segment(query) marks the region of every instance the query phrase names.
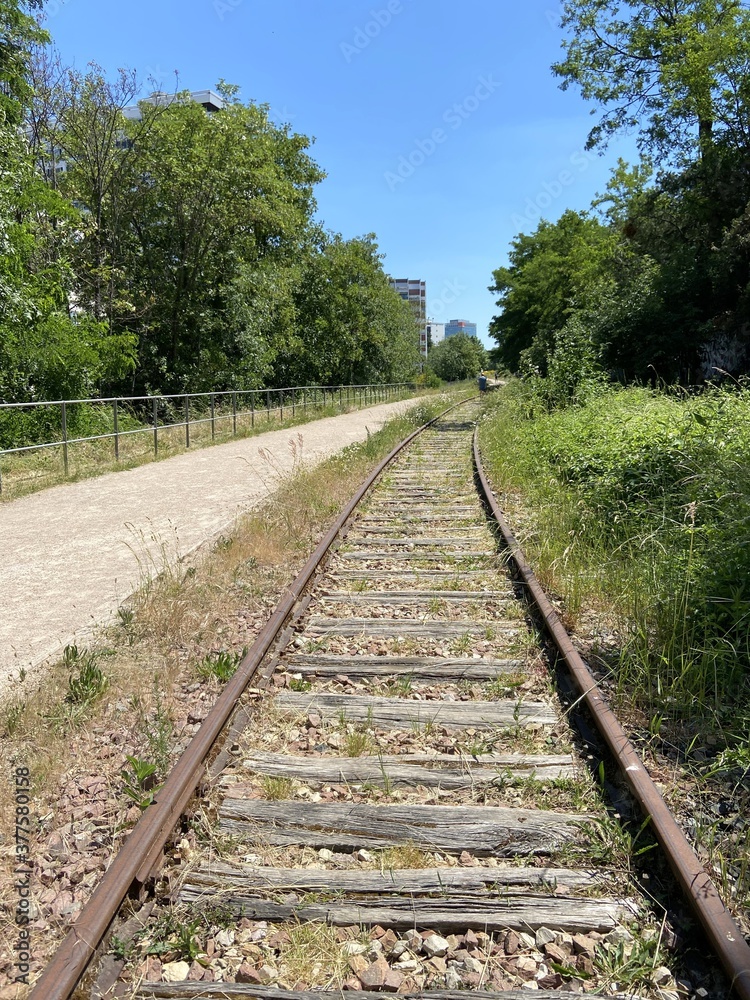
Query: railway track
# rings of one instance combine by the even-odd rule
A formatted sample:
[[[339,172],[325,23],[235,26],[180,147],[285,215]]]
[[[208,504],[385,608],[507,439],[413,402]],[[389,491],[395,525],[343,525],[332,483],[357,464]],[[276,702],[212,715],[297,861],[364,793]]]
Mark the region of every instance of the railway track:
[[[470,401],[423,432],[386,469],[341,531],[311,586],[313,559],[224,697],[225,705],[176,779],[172,778],[130,837],[121,873],[112,873],[35,989],[32,1000],[68,997],[125,891],[148,881],[171,827],[178,821],[217,734],[229,719],[249,675],[252,679],[211,772],[214,777],[178,846],[180,864],[170,871],[171,910],[149,909],[117,931],[133,938],[97,979],[90,973],[79,996],[129,996],[144,1000],[306,999],[393,991],[451,1000],[471,989],[478,997],[556,995],[562,990],[610,996],[680,996],[663,950],[664,925],[627,874],[618,837],[555,688],[541,637],[532,625],[476,489],[471,440],[479,404]],[[739,937],[722,956],[739,996],[750,996],[744,941]],[[731,935],[731,921],[711,897],[712,914],[702,920],[714,942]],[[710,886],[682,859],[696,895],[710,897]],[[586,694],[594,715],[600,714],[595,691]],[[616,732],[614,752],[630,752]]]

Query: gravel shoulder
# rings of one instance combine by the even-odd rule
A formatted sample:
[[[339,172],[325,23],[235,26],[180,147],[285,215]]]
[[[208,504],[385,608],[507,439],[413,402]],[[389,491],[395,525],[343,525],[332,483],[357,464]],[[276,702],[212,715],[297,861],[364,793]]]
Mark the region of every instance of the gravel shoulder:
[[[5,694],[20,671],[38,667],[69,643],[84,642],[94,628],[111,619],[124,600],[142,583],[232,525],[238,516],[259,504],[273,492],[280,478],[300,464],[315,464],[382,427],[385,422],[417,403],[418,399],[377,406],[176,456],[165,461],[52,488],[0,507],[0,534],[3,556],[0,562],[0,698]]]

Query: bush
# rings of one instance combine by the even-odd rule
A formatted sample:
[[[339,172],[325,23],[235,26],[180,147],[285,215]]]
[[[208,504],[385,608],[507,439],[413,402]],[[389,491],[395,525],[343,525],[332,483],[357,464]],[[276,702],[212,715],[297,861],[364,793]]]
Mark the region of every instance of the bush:
[[[649,692],[664,701],[660,708],[691,714],[697,703],[718,706],[748,690],[748,617],[750,610],[750,390],[710,389],[698,396],[676,396],[644,389],[600,390],[587,404],[549,413],[539,406],[533,388],[516,382],[498,398],[495,417],[483,433],[483,444],[497,480],[525,491],[537,513],[539,537],[534,544],[555,575],[555,584],[572,591],[586,583],[581,600],[602,598],[621,611],[631,642],[627,664],[645,669]]]

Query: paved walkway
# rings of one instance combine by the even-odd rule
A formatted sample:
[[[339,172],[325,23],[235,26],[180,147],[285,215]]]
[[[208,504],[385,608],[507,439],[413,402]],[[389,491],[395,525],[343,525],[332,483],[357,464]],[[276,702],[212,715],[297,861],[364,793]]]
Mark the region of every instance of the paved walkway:
[[[120,604],[149,576],[163,568],[165,559],[175,560],[231,525],[239,514],[259,504],[274,488],[280,473],[291,471],[295,458],[292,442],[302,435],[301,461],[312,465],[380,428],[389,418],[418,402],[414,400],[377,406],[184,454],[160,462],[49,489],[0,506],[0,696],[21,667],[28,669],[42,662],[69,643],[83,640],[93,627],[112,618]],[[261,448],[271,456],[270,461],[258,454]]]

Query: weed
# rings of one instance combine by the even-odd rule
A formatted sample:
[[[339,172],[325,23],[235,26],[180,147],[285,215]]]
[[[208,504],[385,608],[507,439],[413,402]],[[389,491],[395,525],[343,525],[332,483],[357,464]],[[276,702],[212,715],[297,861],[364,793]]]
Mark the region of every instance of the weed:
[[[431,857],[424,851],[412,842],[384,849],[380,854],[379,860],[381,871],[394,870],[423,869],[429,867],[433,864]]]
[[[272,801],[286,800],[292,797],[294,789],[294,783],[292,779],[288,777],[264,775],[261,780],[262,791],[265,799]]]
[[[451,645],[451,651],[454,655],[458,655],[469,652],[473,644],[473,639],[471,635],[467,633],[454,639]]]
[[[67,668],[77,671],[70,674],[68,689],[64,701],[75,712],[83,712],[94,702],[103,695],[107,688],[109,683],[108,679],[98,665],[97,661],[102,654],[97,651],[80,651],[76,645],[69,645],[64,648],[63,663]]]
[[[141,936],[147,936],[146,954],[159,955],[164,959],[173,961],[180,960],[191,962],[204,953],[197,936],[201,926],[200,917],[187,922],[180,919],[174,911],[170,910],[160,915],[153,926],[145,929]]]
[[[292,691],[299,692],[306,692],[312,690],[312,681],[300,677],[292,677],[289,682],[289,686]]]
[[[240,653],[235,653],[224,650],[219,652],[206,655],[199,663],[197,667],[198,675],[205,680],[217,679],[220,683],[225,683],[230,680],[236,671],[239,664],[247,652],[246,648]]]
[[[118,608],[117,612],[117,616],[119,623],[123,628],[128,629],[133,625],[135,614],[134,609],[123,605]]]
[[[25,703],[21,702],[17,702],[10,705],[6,710],[5,725],[5,732],[8,737],[12,737],[17,734],[20,728],[26,707]]]
[[[375,749],[372,737],[364,728],[358,728],[351,732],[347,732],[344,737],[343,753],[345,757],[357,757],[370,754]]]
[[[623,942],[615,945],[605,943],[597,948],[594,964],[599,974],[605,981],[605,985],[616,983],[618,990],[623,988],[652,987],[651,975],[661,960],[660,937],[645,937],[636,932],[633,941],[627,944]]]
[[[123,783],[123,792],[129,798],[143,811],[151,805],[158,790],[155,784],[156,765],[149,761],[130,755],[126,755],[127,766],[121,772]]]
[[[405,698],[412,692],[413,684],[413,675],[409,673],[388,678],[385,683],[385,688],[388,696]]]

